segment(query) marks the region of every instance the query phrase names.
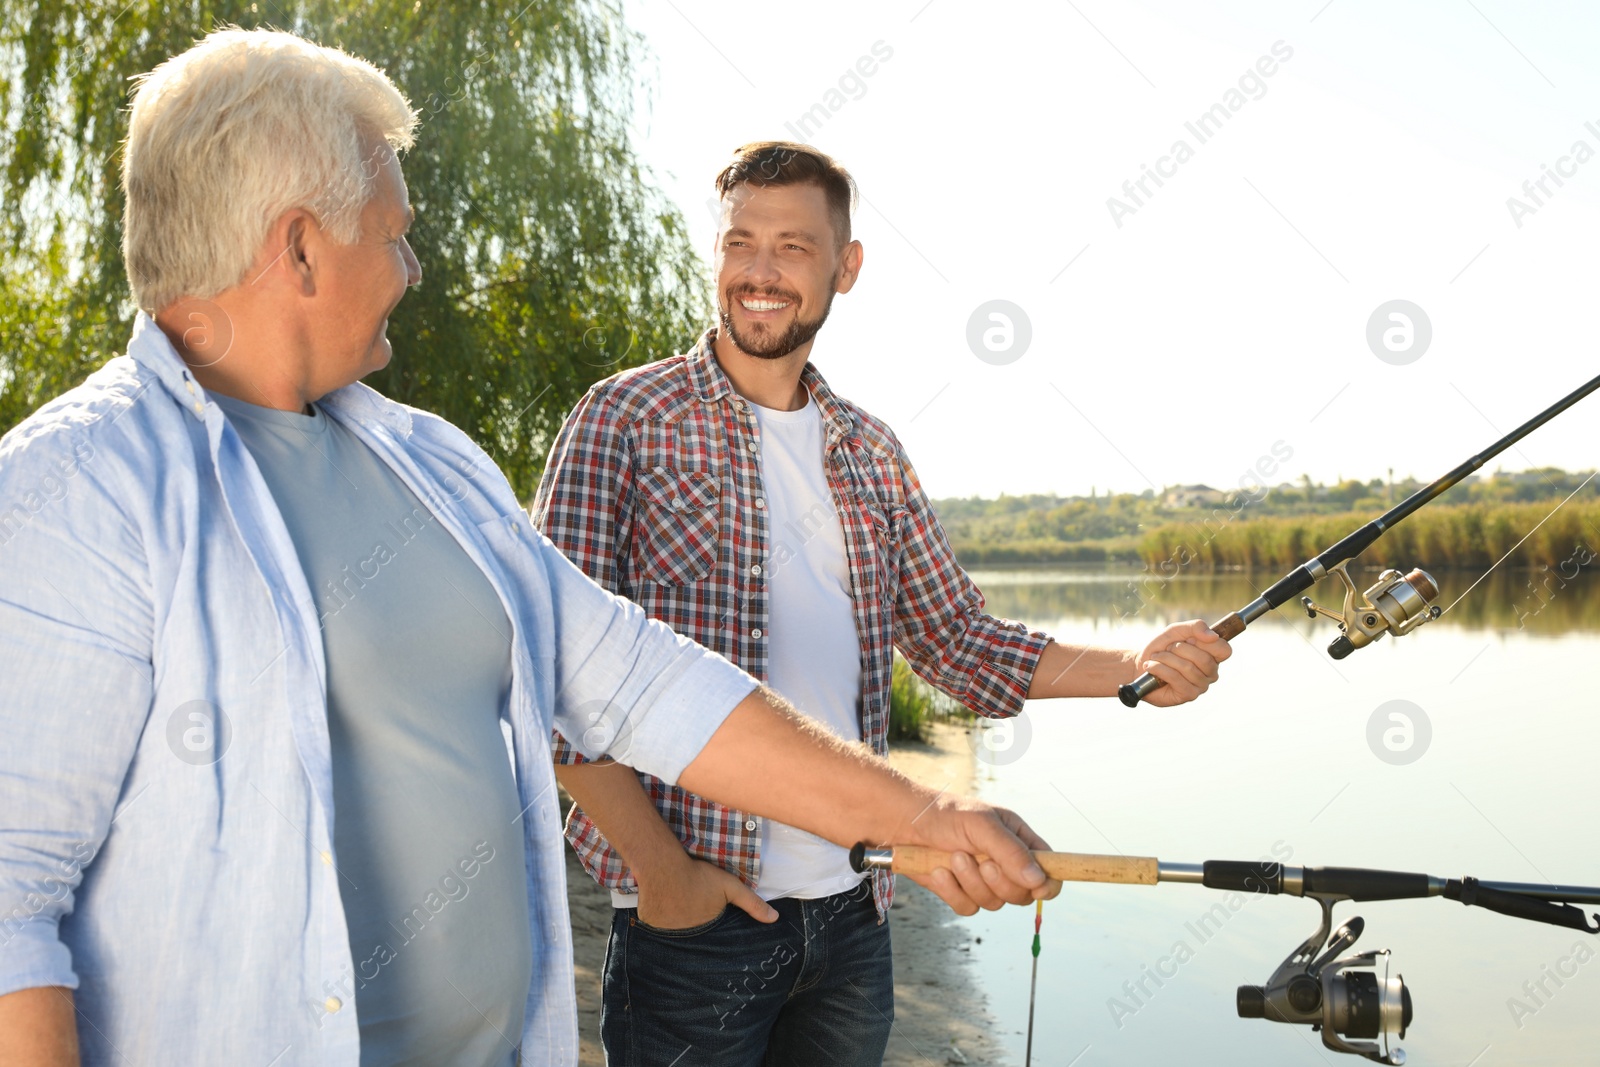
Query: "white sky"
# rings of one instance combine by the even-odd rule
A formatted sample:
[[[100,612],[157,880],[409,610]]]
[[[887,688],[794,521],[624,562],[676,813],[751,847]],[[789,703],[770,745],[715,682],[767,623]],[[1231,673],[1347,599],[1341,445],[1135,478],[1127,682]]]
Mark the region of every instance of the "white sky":
[[[854,226],[867,251],[861,283],[837,302],[812,356],[837,390],[889,422],[901,436],[931,496],[1128,491],[1195,481],[1230,487],[1275,446],[1293,451],[1273,479],[1439,475],[1598,372],[1592,298],[1600,222],[1600,157],[1586,163],[1517,227],[1505,202],[1583,141],[1600,154],[1600,71],[1600,15],[1578,2],[1520,6],[1505,0],[1309,0],[1305,2],[826,0],[772,7],[711,0],[626,0],[627,19],[652,49],[653,106],[639,114],[639,148],[708,257],[714,237],[709,182],[737,144],[782,136],[878,43],[892,51],[808,139],[852,169],[865,196]],[[1592,398],[1488,466],[1593,468],[1600,398]],[[1431,347],[1407,366],[1379,361],[1365,342],[1368,317],[1393,298],[1417,303],[1433,323]],[[1032,323],[1031,347],[1009,366],[979,361],[965,341],[969,315],[992,298],[1020,305]],[[1205,144],[1185,130],[1281,40],[1293,53]],[[1105,203],[1182,138],[1194,155],[1118,228]]]

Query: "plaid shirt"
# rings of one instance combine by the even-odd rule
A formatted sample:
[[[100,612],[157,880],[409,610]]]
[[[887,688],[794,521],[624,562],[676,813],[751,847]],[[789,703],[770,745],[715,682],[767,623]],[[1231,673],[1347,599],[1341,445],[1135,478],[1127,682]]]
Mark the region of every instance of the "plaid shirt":
[[[600,584],[765,682],[768,670],[768,590],[765,575],[771,538],[760,473],[758,423],[749,403],[736,394],[713,354],[714,328],[690,352],[615,375],[593,386],[567,419],[553,447],[534,505],[534,522],[568,557]],[[897,646],[918,674],[979,714],[1000,717],[1018,714],[1047,636],[982,613],[983,597],[959,565],[900,444],[887,426],[835,395],[810,363],[801,374],[825,424],[825,472],[843,528],[862,669],[858,708],[862,739],[879,755],[886,754],[893,651]],[[730,809],[641,773],[646,791],[691,854],[721,866],[755,886],[760,869],[761,818]],[[621,858],[576,804],[567,821],[567,836],[590,875],[613,891],[636,892],[636,884]],[[879,872],[874,894],[881,915],[892,900],[892,878]],[[557,762],[582,763],[582,756],[557,733],[553,743]]]

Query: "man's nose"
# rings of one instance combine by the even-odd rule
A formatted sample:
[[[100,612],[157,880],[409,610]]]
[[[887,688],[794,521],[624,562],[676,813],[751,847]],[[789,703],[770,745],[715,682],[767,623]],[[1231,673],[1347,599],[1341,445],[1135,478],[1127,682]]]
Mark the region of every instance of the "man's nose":
[[[747,262],[746,275],[748,280],[754,284],[775,284],[781,277],[781,273],[777,267],[774,255],[768,250],[758,250]]]
[[[404,246],[404,260],[407,271],[407,288],[420,285],[422,278],[422,271],[418,260],[408,241],[402,238]]]

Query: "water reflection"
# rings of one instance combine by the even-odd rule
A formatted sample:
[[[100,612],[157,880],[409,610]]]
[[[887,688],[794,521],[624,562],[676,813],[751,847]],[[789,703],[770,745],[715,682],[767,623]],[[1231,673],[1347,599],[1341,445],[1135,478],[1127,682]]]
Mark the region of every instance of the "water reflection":
[[[1070,617],[1097,622],[1124,621],[1139,616],[1162,622],[1198,616],[1212,621],[1245,605],[1281,576],[1277,574],[1186,574],[1168,578],[1146,571],[1127,569],[1073,571],[1020,569],[973,572],[973,578],[986,595],[987,611],[1005,618],[1044,620]],[[1591,567],[1565,575],[1554,570],[1495,571],[1469,591],[1480,574],[1460,572],[1435,572],[1440,589],[1440,607],[1447,607],[1467,593],[1437,624],[1488,630],[1516,630],[1545,635],[1600,631],[1600,572]],[[1327,578],[1307,592],[1319,603],[1336,611],[1342,606],[1343,588],[1336,578]],[[1307,619],[1297,599],[1257,623],[1270,624]],[[1363,589],[1376,581],[1379,571],[1364,571],[1352,575]]]
[[[1145,855],[1181,862],[1290,856],[1288,864],[1364,866],[1501,880],[1600,884],[1600,851],[1590,825],[1600,728],[1589,665],[1600,659],[1600,575],[1586,571],[1562,588],[1525,573],[1493,575],[1439,622],[1336,663],[1323,651],[1336,629],[1293,608],[1280,609],[1239,638],[1221,683],[1199,703],[1179,709],[1125,709],[1114,700],[1030,703],[1030,745],[1020,759],[978,769],[980,794],[1018,811],[1060,850]],[[1227,896],[1194,886],[1116,887],[1078,885],[1046,907],[1035,1064],[1351,1064],[1362,1061],[1328,1052],[1312,1032],[1235,1016],[1235,987],[1260,983],[1317,922],[1313,903],[1289,898],[1251,899],[1223,923],[1201,924]],[[1335,918],[1363,915],[1368,931],[1358,949],[1390,948],[1417,1001],[1417,1020],[1404,1046],[1412,1065],[1595,1064],[1600,1035],[1600,962],[1573,963],[1580,934],[1429,900],[1340,906]],[[1243,605],[1277,575],[1185,576],[1139,591],[1137,572],[990,571],[974,574],[993,612],[1052,632],[1064,641],[1138,648],[1170,620],[1218,617]],[[1032,911],[1009,909],[960,921],[977,938],[971,954],[1001,1037],[1021,1064]],[[1402,700],[1429,719],[1426,749],[1404,763],[1388,757],[1373,718]],[[1524,987],[1560,965],[1575,972],[1533,1002]],[[1444,604],[1466,591],[1477,575],[1440,573]],[[1339,586],[1323,582],[1312,592],[1332,602]]]

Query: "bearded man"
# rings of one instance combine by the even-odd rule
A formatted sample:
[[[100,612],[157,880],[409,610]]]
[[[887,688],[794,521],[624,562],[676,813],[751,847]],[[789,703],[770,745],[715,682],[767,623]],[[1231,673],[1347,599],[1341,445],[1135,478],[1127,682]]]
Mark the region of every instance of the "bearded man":
[[[863,246],[850,235],[854,182],[838,162],[806,145],[762,141],[741,147],[715,180],[722,208],[715,258],[719,321],[687,353],[617,375],[594,386],[570,415],[552,451],[534,508],[536,525],[596,581],[776,687],[833,736],[885,753],[894,649],[899,648],[919,674],[981,715],[1016,716],[1027,698],[1110,696],[1146,669],[1167,684],[1150,701],[1165,707],[1195,699],[1213,682],[1230,646],[1199,620],[1166,628],[1142,651],[1074,647],[983,612],[983,596],[959,566],[900,443],[885,424],[833,393],[809,358],[835,295],[852,291],[862,270]],[[575,799],[566,833],[590,873],[613,892],[614,918],[604,968],[601,1034],[612,1067],[663,1067],[680,1061],[719,1067],[875,1065],[882,1060],[894,1013],[888,924],[893,878],[853,872],[844,849],[805,830],[610,762],[594,763],[557,736],[558,777]],[[997,903],[984,892],[957,907],[965,913]]]

